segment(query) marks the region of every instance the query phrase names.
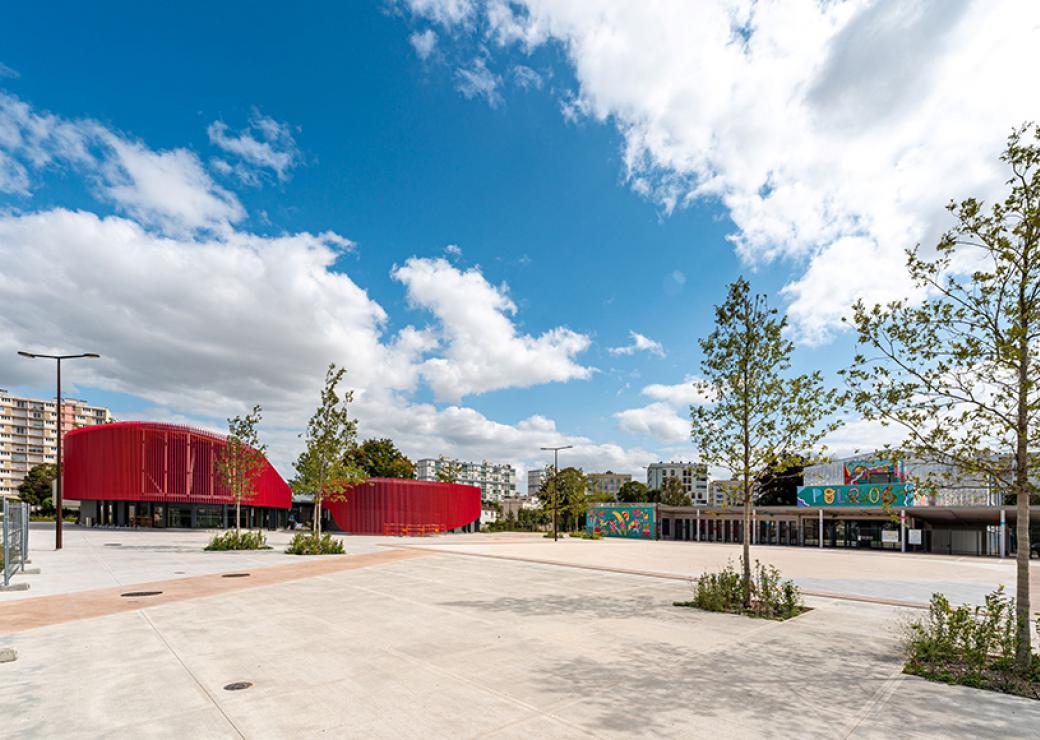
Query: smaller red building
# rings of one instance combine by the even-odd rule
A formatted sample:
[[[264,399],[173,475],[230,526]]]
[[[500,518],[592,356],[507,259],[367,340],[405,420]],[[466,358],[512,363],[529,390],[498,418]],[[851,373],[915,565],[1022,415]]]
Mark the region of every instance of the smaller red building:
[[[400,535],[414,535],[444,532],[465,527],[479,520],[481,512],[481,491],[479,487],[457,484],[403,479],[373,478],[352,488],[346,495],[344,501],[325,504],[337,527],[344,532],[355,534]]]
[[[120,422],[76,429],[65,435],[63,473],[64,496],[81,501],[81,523],[126,526],[177,527],[234,527],[234,501],[217,473],[216,463],[226,442],[223,436],[191,427],[151,422]],[[242,526],[274,528],[285,525],[292,498],[289,486],[267,461],[259,480],[257,495],[242,502]]]

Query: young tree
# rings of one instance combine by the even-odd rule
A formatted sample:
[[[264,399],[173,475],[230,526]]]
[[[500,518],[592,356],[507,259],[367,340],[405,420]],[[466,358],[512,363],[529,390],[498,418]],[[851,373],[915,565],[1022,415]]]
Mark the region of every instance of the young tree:
[[[348,462],[365,471],[367,477],[414,479],[415,471],[412,461],[403,454],[389,437],[379,439],[369,439],[353,447],[350,453]]]
[[[326,376],[320,404],[308,423],[304,438],[307,445],[295,464],[297,475],[292,484],[296,493],[309,493],[313,496],[314,506],[313,532],[316,539],[321,537],[321,519],[323,503],[343,500],[350,488],[366,479],[365,472],[349,461],[348,453],[355,444],[357,422],[349,416],[349,406],[354,394],[349,390],[341,394],[336,389],[347,371],[330,363]]]
[[[558,527],[566,530],[573,529],[579,519],[588,509],[588,477],[579,469],[570,467],[555,471],[552,465],[546,465],[539,496],[546,511],[554,514]]]
[[[228,432],[224,448],[218,453],[215,464],[218,477],[228,489],[235,504],[235,528],[236,534],[240,532],[240,510],[243,500],[250,501],[258,492],[259,479],[264,469],[266,461],[264,455],[266,446],[259,443],[257,427],[261,420],[261,405],[254,405],[252,411],[244,416],[238,416],[228,419]]]
[[[439,482],[452,483],[458,483],[463,471],[464,467],[461,462],[447,458],[443,455],[438,458],[436,469],[436,477]]]
[[[646,495],[648,490],[646,485],[638,481],[627,481],[620,488],[618,494],[618,501],[629,503],[643,502],[647,501]]]
[[[691,496],[687,493],[681,479],[675,476],[664,478],[660,495],[660,503],[669,506],[692,506],[692,501]]]
[[[1040,127],[1031,125],[1013,131],[1001,159],[1011,170],[1006,197],[988,207],[974,198],[947,205],[958,223],[939,240],[933,261],[925,260],[918,247],[908,250],[908,269],[913,280],[927,298],[921,303],[902,301],[869,308],[859,301],[854,308],[854,319],[862,351],[845,374],[851,399],[866,418],[904,427],[908,436],[901,448],[901,454],[947,465],[959,476],[984,478],[1015,498],[1017,512],[1016,665],[1026,671],[1031,662],[1029,570],[1030,546],[1030,500],[1040,468],[1040,172]],[[942,483],[930,478],[925,485]]]
[[[18,488],[19,499],[34,508],[44,508],[52,494],[52,485],[56,478],[56,465],[49,463],[43,463],[32,466]]]
[[[770,307],[764,294],[752,295],[749,282],[741,278],[730,285],[726,301],[716,308],[716,327],[709,336],[699,342],[703,354],[702,369],[704,379],[695,385],[713,402],[691,407],[692,437],[703,463],[728,468],[737,481],[735,499],[743,508],[743,579],[745,608],[751,605],[750,529],[756,477],[764,470],[781,472],[794,462],[805,464],[805,460],[792,461],[788,450],[813,450],[823,437],[839,425],[825,421],[836,411],[836,391],[824,389],[821,373],[790,375],[793,343],[783,335],[788,319]]]

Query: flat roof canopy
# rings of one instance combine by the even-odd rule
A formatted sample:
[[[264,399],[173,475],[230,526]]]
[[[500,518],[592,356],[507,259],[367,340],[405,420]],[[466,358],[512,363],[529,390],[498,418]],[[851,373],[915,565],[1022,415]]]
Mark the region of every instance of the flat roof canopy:
[[[892,507],[887,510],[877,506],[814,507],[808,506],[759,506],[754,509],[758,519],[768,519],[773,517],[818,516],[821,510],[827,519],[840,519],[889,518],[900,511],[906,511],[908,517],[935,524],[966,524],[991,525],[999,523],[1001,509],[1005,512],[1007,524],[1014,524],[1017,520],[1015,506],[971,507],[947,506],[923,507]],[[742,516],[742,509],[738,507],[674,507],[658,505],[659,517],[695,517],[699,511],[701,516],[724,518],[734,518]],[[1040,524],[1040,506],[1032,505],[1030,509],[1030,520]]]

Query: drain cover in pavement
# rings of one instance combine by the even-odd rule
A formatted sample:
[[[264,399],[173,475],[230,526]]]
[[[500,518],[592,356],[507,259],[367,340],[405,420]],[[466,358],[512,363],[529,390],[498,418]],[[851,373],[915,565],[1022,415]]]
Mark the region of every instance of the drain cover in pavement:
[[[105,543],[104,546],[113,547],[123,546],[122,545],[122,543]]]
[[[246,689],[250,688],[253,684],[250,682],[242,681],[240,682],[236,682],[230,683],[224,686],[224,690],[230,691],[234,691]]]
[[[121,594],[122,597],[143,597],[159,595],[163,593],[162,591],[138,591],[134,592],[129,592]]]
[[[225,578],[239,578],[248,577],[251,575],[248,573],[231,573],[227,574],[223,574],[222,577]]]

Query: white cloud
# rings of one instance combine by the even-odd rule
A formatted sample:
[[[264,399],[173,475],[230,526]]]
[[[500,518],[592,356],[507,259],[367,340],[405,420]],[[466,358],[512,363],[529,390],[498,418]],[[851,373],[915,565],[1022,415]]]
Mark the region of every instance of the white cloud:
[[[483,58],[478,57],[473,60],[470,67],[457,69],[456,73],[457,89],[468,99],[482,96],[493,109],[502,103],[502,97],[499,91],[500,77],[491,71]]]
[[[31,173],[49,166],[68,167],[84,175],[104,198],[143,223],[171,234],[182,235],[198,230],[226,233],[247,214],[235,194],[216,185],[193,152],[180,148],[167,151],[155,151],[138,142],[118,134],[90,119],[65,119],[46,112],[36,112],[26,102],[0,92],[0,189],[22,196],[31,195]]]
[[[415,32],[410,35],[409,40],[419,58],[423,60],[428,59],[433,52],[437,42],[437,34],[431,29],[427,29],[421,32]]]
[[[450,244],[444,247],[444,253],[451,257],[456,258],[461,257],[463,252],[461,248],[457,245],[453,244]]]
[[[406,286],[409,304],[432,312],[440,324],[440,334],[446,344],[442,355],[423,362],[421,373],[439,400],[456,400],[465,395],[510,387],[526,387],[537,384],[587,378],[593,370],[575,363],[574,356],[589,348],[589,337],[562,327],[553,328],[536,337],[518,333],[510,317],[517,309],[504,286],[494,287],[475,269],[461,271],[443,259],[423,259],[412,257],[402,266],[393,268],[392,276]]]
[[[665,358],[665,352],[661,343],[651,339],[635,331],[630,331],[629,335],[632,340],[630,344],[622,346],[607,348],[610,353],[616,355],[631,355],[638,351],[645,351]]]
[[[17,71],[10,67],[0,62],[0,78],[18,79],[20,75]]]
[[[468,22],[472,17],[475,11],[475,2],[471,0],[402,0],[412,12],[446,26],[451,26]]]
[[[541,89],[543,84],[543,79],[541,75],[533,69],[525,65],[515,65],[512,70],[514,79],[517,85],[524,90],[537,89]]]
[[[224,121],[213,121],[207,129],[210,142],[228,154],[238,158],[238,165],[233,171],[247,184],[257,184],[262,171],[269,170],[281,181],[289,179],[289,171],[299,164],[300,153],[289,125],[262,114],[255,108],[251,114],[248,127],[233,135]],[[230,164],[223,162],[222,172],[226,172]]]
[[[678,384],[649,384],[642,389],[642,394],[660,401],[664,401],[676,407],[687,407],[691,405],[698,405],[708,403],[711,398],[693,384],[701,380],[695,376],[686,376],[683,382]]]
[[[461,272],[443,260],[411,260],[394,272],[412,303],[433,313],[433,326],[390,328],[386,311],[346,274],[334,268],[337,258],[354,244],[333,232],[262,237],[236,226],[245,213],[234,194],[215,186],[194,154],[182,148],[159,152],[88,119],[69,120],[36,111],[18,99],[0,93],[0,179],[16,197],[31,197],[32,177],[45,167],[62,167],[85,178],[95,195],[112,201],[132,218],[56,208],[0,212],[0,376],[8,386],[47,387],[53,379],[46,365],[15,356],[18,349],[98,351],[102,359],[69,366],[65,383],[119,391],[145,400],[144,416],[223,429],[223,419],[259,403],[264,407],[263,433],[273,461],[286,476],[301,445],[297,435],[315,405],[324,368],[330,361],[349,368],[346,384],[355,390],[354,410],[364,436],[392,436],[410,456],[449,454],[475,460],[485,458],[512,462],[522,470],[544,463],[544,444],[573,444],[567,463],[634,471],[654,453],[562,433],[551,419],[536,414],[515,424],[499,423],[468,407],[413,403],[412,396],[422,377],[444,397],[588,377],[592,370],[573,361],[589,344],[588,337],[558,326],[537,336],[519,333],[511,317],[517,311],[504,286],[492,287],[477,269]]]
[[[643,407],[623,410],[614,415],[619,429],[632,434],[648,434],[664,442],[677,442],[689,439],[691,428],[689,419],[681,416],[670,403],[656,402]]]
[[[100,164],[103,181],[100,189],[126,212],[144,223],[156,226],[168,233],[181,235],[199,229],[226,232],[231,225],[245,218],[246,211],[235,195],[214,183],[195,154],[185,149],[155,152],[140,143],[129,141],[107,132],[100,132],[100,136],[113,153]]]
[[[736,225],[732,240],[740,256],[751,265],[782,257],[806,269],[785,288],[796,330],[808,342],[826,341],[838,324],[844,308],[859,296],[875,302],[906,291],[902,249],[918,242],[930,245],[949,222],[942,206],[950,199],[973,195],[987,200],[999,191],[1006,176],[996,158],[1011,127],[1040,117],[1040,96],[1021,93],[1034,88],[1034,70],[1040,67],[1040,4],[1005,0],[942,0],[821,3],[807,0],[753,3],[743,0],[687,3],[607,1],[595,5],[569,0],[488,1],[481,20],[465,16],[477,45],[489,37],[527,52],[548,41],[556,42],[572,63],[579,89],[564,109],[572,115],[613,122],[624,137],[624,171],[633,189],[659,202],[666,212],[703,197],[720,201]],[[424,14],[435,14],[435,0],[424,0]]]

